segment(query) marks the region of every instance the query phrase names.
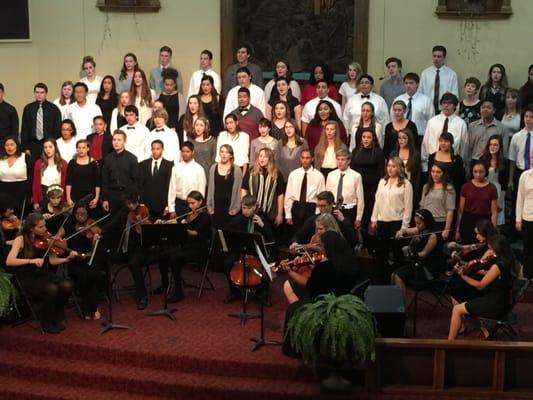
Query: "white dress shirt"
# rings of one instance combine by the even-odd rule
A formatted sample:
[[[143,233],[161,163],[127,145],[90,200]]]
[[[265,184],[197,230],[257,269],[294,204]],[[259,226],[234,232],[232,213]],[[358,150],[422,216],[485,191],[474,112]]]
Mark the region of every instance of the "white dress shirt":
[[[191,77],[189,85],[188,94],[188,98],[192,95],[197,95],[199,92],[202,78],[204,74],[211,76],[213,79],[214,87],[220,95],[222,88],[220,76],[211,68],[205,71],[201,69],[194,72]]]
[[[176,132],[165,125],[163,128],[156,128],[151,131],[148,136],[146,142],[144,159],[151,157],[151,143],[155,140],[160,140],[164,143],[163,158],[174,162],[174,164],[178,163],[181,159],[180,145],[178,136]]]
[[[422,171],[427,171],[428,167],[427,162],[430,155],[438,151],[440,134],[442,134],[444,123],[446,118],[444,114],[440,113],[429,120],[427,124],[421,148]],[[464,162],[467,163],[468,149],[468,136],[466,122],[455,114],[453,114],[448,117],[448,132],[452,134],[454,138],[453,148],[455,153],[462,157]]]
[[[369,92],[369,98],[363,97],[362,93],[358,93],[349,98],[345,106],[345,107],[342,119],[347,130],[351,137],[355,132],[359,124],[361,116],[361,108],[363,103],[368,102],[372,103],[374,107],[376,122],[380,123],[382,126],[386,126],[390,121],[388,106],[383,98],[379,95],[373,92]],[[350,138],[350,152],[355,146],[355,137]]]
[[[439,95],[441,98],[444,93],[449,92],[459,96],[457,74],[452,69],[445,65],[439,68],[439,80],[440,82]],[[435,78],[437,69],[433,64],[422,72],[418,91],[431,99],[432,105],[434,102],[434,98]]]
[[[317,194],[325,190],[325,184],[324,175],[318,170],[312,167],[311,167],[306,171],[301,167],[294,170],[289,174],[286,189],[284,200],[285,218],[288,219],[292,219],[292,206],[295,201],[299,201],[301,188],[304,175],[307,171],[307,181],[306,202],[311,203],[317,203]]]
[[[97,75],[93,81],[89,81],[87,77],[80,79],[80,83],[81,82],[86,84],[88,88],[87,101],[93,103],[95,103],[99,92],[101,87],[102,77],[101,77]]]
[[[264,116],[266,107],[264,92],[260,87],[252,83],[248,88],[250,92],[250,103],[259,109]],[[239,107],[238,100],[238,91],[240,88],[240,86],[234,86],[228,93],[224,109],[223,118],[224,118],[234,110]]]
[[[217,148],[215,161],[218,162],[220,161],[220,157],[219,153],[221,145],[227,144],[231,146],[233,150],[234,154],[234,164],[241,167],[249,163],[249,151],[250,143],[249,136],[246,132],[240,131],[239,134],[232,138],[230,134],[226,130],[219,133],[217,141]]]
[[[291,80],[289,84],[289,88],[291,89],[291,94],[299,100],[301,99],[301,90],[299,84],[295,80]],[[265,97],[265,101],[268,103],[270,99],[274,86],[276,83],[275,79],[271,79],[265,86],[264,91]]]
[[[391,184],[384,179],[380,179],[375,197],[375,202],[371,218],[372,222],[382,221],[383,222],[402,221],[402,228],[408,228],[411,219],[413,196],[413,191],[411,183],[406,179],[403,186],[398,187],[397,183]]]
[[[327,177],[325,189],[333,193],[335,197],[335,201],[338,201],[337,196],[339,180],[340,180],[341,174],[344,174],[342,189],[343,205],[345,209],[351,209],[357,206],[357,213],[356,220],[361,220],[364,209],[364,195],[361,175],[349,167],[343,171],[336,169],[330,172]]]
[[[169,183],[168,198],[168,209],[170,213],[175,212],[175,198],[186,200],[188,195],[195,190],[205,195],[206,187],[206,175],[203,167],[194,160],[188,162],[182,161],[173,166],[171,178]]]
[[[126,150],[133,154],[137,157],[138,163],[146,159],[151,156],[151,150],[147,155],[146,149],[148,138],[150,134],[149,130],[144,125],[137,121],[134,125],[124,125],[120,128],[126,135],[127,139],[125,145]]]
[[[524,156],[528,131],[524,128],[512,136],[511,141],[509,147],[509,152],[508,156],[509,160],[514,162],[517,168],[521,170],[525,170],[525,160]],[[529,133],[531,133],[530,147],[530,151],[533,152],[533,130]]]
[[[93,103],[88,102],[82,107],[76,102],[69,105],[67,109],[67,117],[73,121],[76,128],[77,134],[76,136],[77,140],[84,139],[90,134],[93,133],[93,118],[97,116],[101,116],[102,112],[99,106]]]
[[[306,103],[302,111],[301,120],[303,122],[309,124],[314,117],[316,113],[319,102],[323,100],[328,101],[332,104],[339,118],[341,117],[342,113],[340,104],[328,96],[322,99],[317,96]]]
[[[77,137],[73,137],[67,144],[62,138],[57,139],[56,143],[60,154],[62,159],[66,161],[67,163],[76,156],[76,147]]]
[[[418,136],[423,136],[425,132],[428,120],[435,115],[433,104],[429,97],[417,91],[413,96],[409,96],[406,92],[395,99],[393,103],[398,100],[403,101],[407,106],[409,102],[409,98],[411,98],[411,114],[410,119],[417,127]],[[407,108],[404,116],[407,118]],[[392,106],[391,108],[391,120],[392,118]]]
[[[519,181],[517,196],[516,207],[516,222],[520,222],[523,220],[530,222],[533,222],[533,169],[529,169],[521,174]]]

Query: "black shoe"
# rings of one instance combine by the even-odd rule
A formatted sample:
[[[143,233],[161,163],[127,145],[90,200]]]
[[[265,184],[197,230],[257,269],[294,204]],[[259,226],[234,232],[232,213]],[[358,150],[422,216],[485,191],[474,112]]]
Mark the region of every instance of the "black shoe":
[[[62,331],[66,329],[65,322],[64,320],[57,320],[59,321],[54,321],[54,325],[61,331]]]
[[[138,300],[137,305],[137,310],[142,310],[146,309],[147,305],[148,305],[148,301],[147,297],[142,297],[142,298]]]
[[[42,324],[42,329],[45,333],[54,334],[58,334],[62,331],[53,323],[48,321],[43,321]]]
[[[170,303],[170,304],[179,302],[183,300],[184,299],[184,295],[183,292],[175,292],[172,296],[167,299],[167,302]]]

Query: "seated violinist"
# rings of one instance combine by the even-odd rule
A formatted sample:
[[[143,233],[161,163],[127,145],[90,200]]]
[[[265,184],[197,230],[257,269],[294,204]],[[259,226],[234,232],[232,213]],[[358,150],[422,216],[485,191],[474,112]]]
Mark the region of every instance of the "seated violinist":
[[[263,236],[265,244],[274,240],[274,231],[270,221],[264,213],[258,209],[257,200],[253,195],[247,194],[241,199],[241,213],[234,217],[228,226],[228,230],[233,230],[241,232],[254,233],[259,233]],[[230,275],[230,271],[233,265],[241,258],[241,254],[230,253],[224,260],[224,272],[228,281],[229,291],[223,302],[228,303],[241,298],[241,291],[232,280]]]
[[[65,329],[65,317],[64,306],[69,297],[72,290],[71,282],[59,276],[48,271],[47,265],[57,265],[71,261],[78,256],[77,252],[71,251],[64,257],[60,257],[53,252],[48,250],[52,237],[47,231],[44,219],[40,213],[32,213],[27,216],[21,232],[14,240],[6,260],[7,271],[16,275],[24,292],[31,300],[33,305],[39,303],[38,315],[44,332],[49,333],[58,333]]]
[[[444,266],[440,255],[441,245],[438,234],[434,233],[435,229],[435,221],[431,212],[425,209],[421,209],[415,212],[415,227],[400,229],[396,234],[396,239],[404,238],[408,239],[412,237],[408,245],[404,247],[404,255],[406,255],[406,263],[394,271],[391,276],[391,283],[401,287],[405,295],[406,288],[414,284],[432,280],[438,277],[443,271]]]
[[[46,222],[46,228],[51,234],[56,235],[66,216],[65,212],[70,209],[64,200],[62,187],[59,185],[50,185],[46,191],[46,197],[47,201],[45,206],[42,211],[42,215]]]
[[[457,292],[453,294],[454,305],[451,317],[448,340],[454,340],[461,331],[463,324],[463,317],[469,314],[487,318],[500,318],[508,311],[510,304],[510,295],[514,280],[519,276],[519,265],[516,261],[508,240],[502,235],[497,234],[488,237],[488,253],[485,259],[481,258],[480,262],[484,264],[484,269],[480,269],[476,272],[482,279],[475,279],[468,274],[465,265],[457,265],[454,269],[460,279],[471,288],[473,297],[461,298]],[[488,338],[488,332],[482,327],[483,335]]]
[[[149,216],[149,211],[146,206],[140,204],[138,192],[134,189],[127,189],[124,198],[125,209],[124,207],[113,217],[109,228],[118,223],[121,227],[121,234],[117,249],[117,253],[126,255],[128,265],[134,282],[137,307],[138,310],[144,310],[148,304],[148,300],[142,267],[154,259],[154,254],[142,247],[141,238],[141,224],[150,223]]]
[[[341,210],[335,208],[335,198],[332,192],[328,191],[322,191],[317,196],[317,208],[320,214],[316,214],[306,219],[301,227],[297,231],[292,239],[292,243],[289,248],[292,252],[296,248],[298,244],[309,243],[315,232],[315,221],[318,216],[324,214],[329,214],[333,216],[335,220],[339,230],[352,248],[354,247],[357,241],[352,223],[345,218]]]
[[[191,191],[188,195],[186,201],[189,211],[183,218],[169,220],[169,223],[178,223],[187,225],[187,239],[185,243],[178,248],[172,249],[166,249],[160,253],[160,258],[159,263],[162,281],[161,292],[167,289],[168,285],[168,270],[170,266],[176,286],[174,294],[167,300],[170,303],[181,301],[184,297],[182,286],[181,271],[184,263],[194,261],[203,264],[208,256],[209,250],[209,242],[211,234],[211,219],[206,210],[204,196],[198,191]]]
[[[82,256],[74,259],[69,262],[68,267],[69,273],[81,298],[81,309],[85,319],[92,319],[97,320],[102,317],[98,309],[98,296],[105,287],[105,272],[102,268],[105,261],[105,249],[101,246],[96,246],[99,241],[100,233],[100,229],[89,216],[89,212],[87,206],[83,204],[76,204],[73,210],[73,218],[69,219],[65,225],[59,232],[59,236],[69,238],[67,241],[69,248],[73,249]],[[95,252],[94,258],[91,256]]]

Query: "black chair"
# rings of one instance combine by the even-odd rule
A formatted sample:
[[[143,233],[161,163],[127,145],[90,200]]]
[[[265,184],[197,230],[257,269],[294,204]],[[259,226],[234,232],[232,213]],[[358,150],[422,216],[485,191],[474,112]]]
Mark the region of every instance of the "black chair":
[[[202,276],[199,284],[193,284],[186,282],[182,277],[183,286],[189,288],[195,288],[199,290],[197,295],[198,299],[200,299],[206,283],[210,286],[206,290],[215,290],[214,286],[208,275],[209,268],[214,248],[216,239],[216,230],[212,228],[211,236],[209,240],[209,248],[208,253],[205,259],[201,259],[197,261],[188,262],[184,265],[192,265],[197,272],[202,272]]]
[[[134,290],[134,285],[122,286],[119,282],[119,277],[124,270],[129,271],[128,259],[125,254],[113,253],[108,253],[108,266],[110,275],[112,292],[116,300],[119,301],[119,294],[122,292],[126,292]],[[148,293],[152,294],[152,278],[150,268],[153,263],[149,263],[142,268],[145,268],[143,274],[145,281],[148,277]]]
[[[516,312],[514,312],[514,308],[518,302],[522,299],[530,283],[530,279],[520,278],[515,280],[511,294],[511,301],[509,306],[509,310],[505,313],[504,317],[500,319],[495,319],[473,316],[473,317],[479,321],[481,327],[485,328],[489,334],[488,339],[494,339],[499,332],[500,332],[507,338],[511,340],[515,339],[518,335],[518,334],[512,325],[517,323],[518,318]]]
[[[33,321],[35,323],[36,327],[41,334],[44,334],[44,329],[43,331],[41,320],[38,315],[37,306],[32,302],[32,298],[26,293],[19,280],[15,274],[9,274],[11,280],[18,292],[19,296],[18,301],[19,305],[16,309],[18,319],[12,323],[13,327],[20,325],[29,321]],[[21,310],[20,306],[26,306],[30,314],[30,318],[27,318]]]

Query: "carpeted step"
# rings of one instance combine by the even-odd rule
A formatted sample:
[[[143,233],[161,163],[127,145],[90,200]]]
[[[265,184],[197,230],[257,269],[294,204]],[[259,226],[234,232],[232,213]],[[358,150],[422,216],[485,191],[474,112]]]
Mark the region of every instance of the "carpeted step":
[[[33,382],[49,383],[61,385],[68,381],[69,386],[87,389],[109,391],[113,390],[123,393],[164,397],[170,397],[178,395],[191,400],[207,398],[226,399],[250,399],[259,400],[266,399],[320,399],[318,385],[312,382],[268,379],[257,375],[258,379],[226,376],[222,377],[206,374],[200,370],[196,373],[150,369],[108,363],[46,358],[41,356],[2,349],[0,353],[0,376]]]
[[[169,397],[157,397],[145,395],[137,395],[125,392],[97,390],[92,388],[69,386],[66,384],[47,382],[41,382],[34,380],[30,382],[26,379],[21,379],[10,377],[2,377],[0,389],[0,399],[12,400],[107,400],[111,399],[116,400],[175,400],[180,398],[175,396]]]

